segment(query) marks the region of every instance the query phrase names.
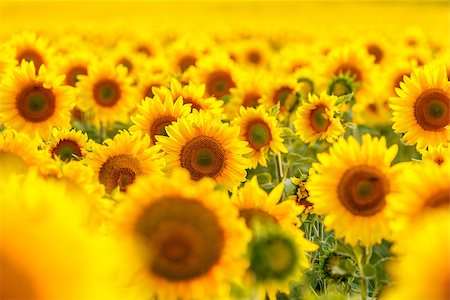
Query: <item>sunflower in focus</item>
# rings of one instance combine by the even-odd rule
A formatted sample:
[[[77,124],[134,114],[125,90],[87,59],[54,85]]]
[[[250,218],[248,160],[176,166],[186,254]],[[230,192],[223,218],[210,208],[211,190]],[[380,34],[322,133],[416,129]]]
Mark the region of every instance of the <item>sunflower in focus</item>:
[[[309,214],[313,212],[313,205],[309,200],[309,193],[306,187],[306,181],[304,180],[299,179],[301,178],[292,177],[290,179],[295,188],[295,194],[288,197],[288,200],[295,201],[296,205],[301,207],[302,209],[301,213],[302,215]]]
[[[270,149],[275,154],[286,153],[287,149],[283,143],[283,138],[280,137],[282,129],[278,127],[276,116],[270,116],[261,105],[257,108],[247,108],[241,107],[239,114],[230,124],[240,127],[240,139],[247,142],[252,151],[246,156],[250,159],[252,168],[256,168],[259,164],[262,166],[267,166],[267,155]]]
[[[188,172],[178,169],[169,178],[155,175],[139,178],[129,190],[117,217],[119,243],[124,246],[124,252],[127,256],[126,265],[130,275],[135,298],[188,299],[195,297],[201,299],[224,299],[229,296],[229,282],[238,282],[248,265],[244,257],[247,244],[250,238],[250,234],[243,221],[238,218],[238,211],[231,203],[226,192],[215,189],[215,182],[208,178],[197,181],[192,181]],[[143,194],[142,190],[151,190],[151,194]]]
[[[65,76],[56,76],[51,73],[47,73],[45,67],[41,67],[36,75],[34,64],[23,61],[20,67],[16,67],[10,70],[8,74],[4,76],[0,83],[0,117],[7,128],[12,128],[26,133],[32,136],[40,136],[44,138],[49,138],[52,127],[58,127],[63,129],[70,128],[70,110],[75,106],[75,97],[73,87],[62,85]]]
[[[156,138],[165,153],[165,157],[167,164],[167,170],[171,171],[176,168],[181,167],[188,170],[192,179],[197,181],[204,177],[211,177],[218,183],[224,185],[227,189],[232,190],[236,185],[245,180],[246,170],[250,165],[250,161],[243,156],[251,151],[247,146],[247,142],[239,141],[239,128],[225,123],[223,123],[212,114],[201,111],[191,113],[188,117],[179,119],[178,121],[166,127],[166,132],[168,136],[157,136]]]
[[[303,142],[312,144],[319,140],[325,140],[330,143],[331,143],[344,133],[344,129],[337,114],[338,108],[336,105],[337,97],[333,95],[329,96],[323,93],[319,96],[310,94],[308,97],[308,101],[301,104],[296,113],[296,117],[294,124],[297,134]]]
[[[441,166],[445,166],[449,163],[450,155],[450,150],[448,146],[447,145],[445,146],[441,144],[436,147],[430,146],[429,146],[425,149],[420,150],[420,152],[422,156],[422,160],[425,161],[431,161]]]
[[[381,242],[381,238],[388,238],[390,233],[387,223],[386,213],[389,209],[390,203],[389,199],[394,183],[395,171],[390,166],[398,151],[397,144],[387,148],[385,138],[373,138],[367,134],[362,137],[361,146],[351,135],[347,140],[342,138],[333,144],[328,153],[321,153],[317,155],[319,163],[313,164],[307,186],[310,196],[309,200],[313,205],[316,213],[325,215],[324,223],[328,231],[333,230],[337,238],[344,237],[346,242],[351,245],[356,245],[359,241],[364,247]]]
[[[85,112],[92,113],[94,116],[93,123],[98,124],[110,125],[116,121],[127,123],[129,118],[128,113],[133,109],[136,104],[137,99],[135,90],[131,84],[132,80],[128,75],[126,67],[120,65],[116,67],[111,64],[99,62],[88,67],[88,75],[78,75],[79,80],[76,84],[79,92],[78,97],[78,105],[81,110]]]
[[[51,137],[46,146],[47,150],[52,158],[59,157],[63,161],[77,160],[84,159],[92,147],[94,142],[91,140],[89,140],[87,134],[80,131],[74,129],[68,130],[60,130],[55,127],[52,131]]]
[[[162,174],[162,169],[165,165],[163,154],[160,150],[161,146],[150,146],[150,137],[147,135],[142,135],[138,133],[130,133],[127,131],[121,131],[111,139],[104,140],[104,145],[98,145],[88,157],[88,162],[92,167],[97,175],[99,182],[105,186],[106,193],[112,193],[117,187],[124,193],[128,186],[132,184],[136,178],[144,174]]]
[[[187,116],[190,112],[191,108],[190,105],[184,104],[181,96],[175,102],[170,93],[166,94],[164,99],[156,95],[152,98],[146,97],[138,107],[138,111],[136,115],[130,118],[134,124],[130,127],[130,131],[139,131],[150,136],[152,146],[156,143],[155,135],[167,135],[165,128],[179,118]]]
[[[448,143],[450,134],[450,83],[447,77],[445,66],[428,65],[423,68],[415,69],[410,77],[404,77],[404,82],[400,83],[401,88],[396,90],[398,97],[394,97],[390,98],[390,106],[393,111],[393,128],[395,132],[405,134],[402,138],[406,145],[412,145],[417,144],[417,148],[423,148],[429,145],[435,146]]]

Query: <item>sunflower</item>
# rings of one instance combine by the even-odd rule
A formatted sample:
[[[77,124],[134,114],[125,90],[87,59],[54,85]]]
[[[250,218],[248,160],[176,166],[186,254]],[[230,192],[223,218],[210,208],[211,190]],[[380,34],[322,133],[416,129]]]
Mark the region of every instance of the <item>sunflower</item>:
[[[54,182],[48,182],[32,174],[22,177],[4,177],[3,168],[0,168],[0,217],[1,221],[0,232],[0,266],[2,281],[0,288],[0,299],[121,299],[117,296],[119,288],[113,285],[110,279],[110,274],[114,271],[115,257],[108,242],[100,238],[95,238],[80,227],[84,209],[83,205],[87,200],[68,198],[63,187]],[[90,272],[85,272],[88,265]]]
[[[80,131],[76,131],[75,129],[67,130],[60,130],[55,127],[52,131],[51,137],[46,146],[48,152],[52,158],[59,157],[63,161],[78,160],[82,159],[86,157],[88,151],[90,151],[94,142],[91,140],[89,140],[87,134]]]
[[[197,31],[196,34],[186,34],[181,37],[172,44],[168,50],[167,54],[171,61],[171,70],[177,73],[183,73],[189,69],[190,67],[194,67],[201,56],[205,53],[207,48],[211,43],[207,37],[200,35]]]
[[[312,144],[319,140],[325,140],[330,143],[331,143],[344,133],[344,129],[337,114],[339,108],[336,106],[337,96],[330,96],[323,93],[319,96],[310,94],[308,97],[309,102],[304,102],[298,109],[296,113],[296,117],[294,124],[297,134],[303,142]]]
[[[284,118],[290,114],[296,109],[299,102],[299,98],[296,92],[299,92],[300,86],[297,80],[297,78],[293,75],[277,78],[272,78],[273,81],[268,85],[265,91],[267,96],[260,102],[264,105],[271,107],[278,104],[280,107],[280,118]]]
[[[223,185],[230,190],[237,184],[245,180],[246,172],[246,168],[250,165],[250,161],[243,156],[251,151],[247,146],[247,142],[239,141],[239,128],[225,123],[223,123],[212,114],[201,111],[192,113],[186,118],[181,118],[176,122],[166,127],[166,132],[168,136],[157,136],[156,138],[162,149],[166,154],[167,170],[170,171],[178,167],[184,168],[188,170],[193,180],[199,180],[204,177],[211,177],[218,183]]]
[[[57,65],[58,73],[65,75],[65,83],[68,85],[75,87],[75,86],[79,79],[79,75],[87,75],[88,67],[89,66],[94,63],[96,57],[90,52],[86,49],[81,50],[74,52],[70,52],[58,58],[55,64]]]
[[[253,108],[247,108],[241,107],[239,114],[230,124],[240,127],[240,139],[247,142],[252,150],[247,156],[250,159],[252,168],[256,168],[259,164],[263,166],[267,166],[267,156],[269,149],[275,154],[282,152],[286,154],[287,150],[280,135],[281,135],[282,129],[278,127],[276,117],[268,114],[261,105],[257,109]]]
[[[31,139],[25,134],[16,131],[12,129],[6,129],[0,132],[0,161],[1,169],[6,173],[25,173],[30,169],[35,169],[46,164],[48,161],[43,152],[38,150],[39,144],[43,142],[38,139]]]
[[[191,109],[190,105],[183,104],[183,98],[179,97],[175,102],[171,95],[172,94],[167,94],[161,99],[157,94],[152,98],[146,97],[138,107],[138,113],[130,119],[135,123],[130,127],[130,131],[139,131],[149,135],[151,140],[152,145],[154,145],[156,141],[155,135],[166,135],[165,127],[180,118],[189,115]]]
[[[341,138],[330,148],[329,153],[321,153],[317,155],[319,163],[314,163],[307,185],[310,196],[309,201],[313,203],[315,212],[319,214],[325,214],[324,223],[328,230],[334,230],[337,239],[343,237],[348,244],[355,245],[359,242],[365,247],[382,241],[380,240],[389,236],[389,231],[385,214],[389,209],[390,203],[388,198],[392,190],[395,173],[390,165],[397,153],[397,144],[387,148],[385,138],[373,138],[367,134],[362,137],[361,146],[352,136],[347,139]]]
[[[116,67],[108,63],[101,63],[99,62],[88,67],[88,75],[79,75],[76,85],[79,91],[78,100],[78,106],[82,111],[94,114],[94,123],[106,125],[110,125],[116,121],[127,123],[129,118],[128,113],[133,109],[136,104],[137,98],[136,92],[132,86],[132,79],[128,76],[126,67],[120,65]]]
[[[358,95],[357,102],[352,106],[353,114],[354,112],[353,119],[354,123],[360,125],[376,126],[381,125],[391,124],[392,113],[387,100],[385,96],[385,92],[377,85],[366,85],[361,91]]]
[[[293,73],[303,68],[307,68],[311,67],[312,62],[318,59],[317,55],[310,49],[301,44],[297,43],[291,43],[282,48],[279,52],[272,56],[270,64],[272,69],[285,75]]]
[[[250,238],[250,234],[243,221],[238,218],[238,210],[230,203],[227,192],[215,189],[215,182],[208,178],[195,182],[190,179],[189,173],[183,170],[177,170],[169,178],[155,175],[140,177],[129,190],[118,215],[119,243],[125,245],[128,257],[126,263],[137,298],[184,299],[223,299],[229,295],[229,283],[238,280],[244,272],[248,264],[244,258],[246,246]],[[143,194],[142,190],[151,190],[151,194]]]
[[[420,152],[422,156],[422,160],[425,161],[431,161],[441,166],[446,166],[450,161],[449,162],[450,156],[450,150],[448,146],[440,145],[436,146],[438,147],[429,146],[425,149],[420,150]]]
[[[13,51],[12,49],[4,47],[0,47],[0,80],[1,80],[6,71],[12,68],[17,65],[17,62],[12,53]]]
[[[309,214],[313,212],[313,205],[309,200],[309,193],[306,187],[306,180],[301,180],[300,178],[292,177],[290,179],[295,188],[295,194],[291,196],[288,197],[288,200],[293,201],[295,201],[296,205],[301,207],[302,209],[301,213],[302,217],[307,214]]]
[[[165,164],[163,153],[160,152],[160,146],[150,146],[150,138],[147,134],[143,136],[138,133],[130,133],[126,131],[121,131],[111,139],[104,140],[104,145],[100,145],[94,148],[92,153],[88,157],[88,161],[94,170],[98,177],[99,182],[105,186],[106,193],[110,193],[119,186],[120,191],[126,191],[128,186],[134,182],[136,178],[142,175],[151,173],[162,174],[161,170]]]
[[[436,146],[441,143],[448,143],[450,132],[450,83],[447,78],[445,66],[440,66],[428,65],[423,68],[415,69],[410,77],[404,76],[404,82],[400,83],[401,88],[395,90],[399,97],[394,97],[390,98],[390,106],[393,111],[393,129],[398,133],[404,133],[402,140],[407,145],[412,145],[417,144],[417,148],[423,148],[429,145]]]
[[[240,40],[238,43],[232,43],[233,47],[232,52],[235,53],[238,62],[243,65],[249,67],[263,68],[267,66],[270,57],[272,53],[272,51],[267,41],[261,38],[253,38],[251,39]]]
[[[153,89],[169,85],[169,77],[166,71],[166,66],[160,66],[156,64],[158,60],[154,61],[152,59],[152,63],[144,63],[139,72],[137,72],[137,82],[138,98],[143,99],[146,97],[152,98],[155,94],[154,95]],[[164,97],[161,98],[164,99]]]
[[[218,100],[214,97],[205,97],[205,84],[196,84],[190,81],[187,85],[182,85],[177,79],[173,78],[170,80],[169,89],[165,86],[157,87],[152,88],[153,94],[158,95],[161,99],[165,99],[166,95],[171,95],[173,99],[177,99],[181,96],[184,104],[191,104],[191,111],[196,110],[203,110],[222,117],[223,110],[222,106],[224,101]]]
[[[16,67],[10,70],[8,74],[4,76],[0,83],[0,118],[2,118],[2,123],[7,127],[22,131],[32,136],[39,135],[44,138],[50,137],[51,128],[56,127],[63,129],[70,128],[70,110],[75,106],[75,97],[73,87],[62,85],[65,76],[56,76],[50,73],[47,73],[45,67],[41,67],[37,75],[35,71],[34,63],[23,61],[20,67]]]

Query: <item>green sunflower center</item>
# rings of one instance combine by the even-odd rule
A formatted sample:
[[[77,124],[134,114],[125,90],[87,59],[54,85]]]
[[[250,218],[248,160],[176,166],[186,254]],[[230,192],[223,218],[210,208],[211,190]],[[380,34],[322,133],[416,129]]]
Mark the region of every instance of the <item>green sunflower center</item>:
[[[23,60],[30,62],[32,61],[34,64],[37,72],[42,65],[43,63],[43,59],[42,55],[37,52],[36,50],[32,49],[26,49],[17,54],[16,58],[19,63]]]
[[[52,150],[52,156],[58,156],[64,161],[68,161],[77,157],[79,158],[82,157],[81,148],[75,141],[70,140],[66,139],[62,139]]]
[[[175,120],[177,119],[172,116],[161,116],[161,117],[153,121],[153,123],[150,128],[149,133],[150,131],[150,136],[153,143],[156,143],[156,139],[155,137],[156,135],[160,135],[167,136],[166,130],[166,126],[170,125],[173,121],[177,121]]]
[[[262,120],[254,120],[248,125],[246,133],[246,139],[251,147],[256,150],[260,150],[263,147],[269,145],[272,139],[271,131],[267,123]]]
[[[206,89],[209,95],[215,96],[217,98],[221,98],[229,94],[230,88],[236,87],[236,85],[232,78],[230,73],[225,71],[214,71],[208,75],[206,82]]]
[[[86,66],[73,66],[66,74],[66,84],[73,86],[75,86],[79,79],[78,78],[79,75],[87,75],[87,70]]]
[[[220,174],[225,166],[225,152],[221,145],[213,138],[205,136],[199,136],[194,138],[190,141],[182,148],[180,156],[181,166],[189,171],[192,179],[195,180],[199,180],[204,177],[209,177],[213,178]]]
[[[421,94],[417,99],[414,105],[414,114],[417,122],[424,130],[429,131],[438,131],[442,130],[446,126],[450,124],[450,99],[448,95],[442,90],[438,89],[429,89]]]
[[[101,106],[108,107],[114,106],[120,100],[121,96],[121,90],[119,85],[115,80],[106,79],[98,82],[94,85],[93,92],[95,101]]]
[[[337,192],[341,203],[348,211],[355,215],[366,216],[371,216],[381,211],[386,206],[386,196],[389,192],[389,184],[383,173],[376,168],[364,165],[353,167],[344,173],[339,183]]]
[[[328,90],[328,94],[337,96],[337,97],[349,94],[353,91],[352,87],[350,83],[347,79],[343,78],[341,78],[334,80],[330,85]]]
[[[434,208],[442,208],[449,207],[450,205],[450,190],[448,189],[446,190],[442,190],[438,192],[433,194],[428,198],[426,202],[425,202],[427,207]]]
[[[150,253],[149,266],[149,272],[171,281],[180,281],[194,279],[207,273],[220,259],[224,245],[224,234],[215,214],[199,202],[187,199],[175,198],[163,198],[144,209],[135,226],[136,233],[142,239],[142,243],[148,247]]]
[[[300,93],[305,96],[306,96],[311,93],[311,95],[314,91],[314,82],[308,78],[300,78],[296,81],[299,83],[300,89]]]
[[[250,269],[259,281],[272,280],[270,279],[282,280],[290,276],[297,266],[298,256],[295,245],[293,240],[281,235],[272,235],[260,238],[257,238],[250,243]]]
[[[142,173],[139,161],[134,157],[130,155],[122,154],[121,155],[113,156],[107,159],[105,163],[104,162],[99,171],[99,180],[105,187],[105,192],[110,193],[117,187],[119,187],[121,191],[126,191],[128,185],[134,182],[135,177]]]
[[[327,116],[326,111],[327,108],[323,105],[320,105],[311,111],[310,116],[310,124],[314,131],[319,132],[325,132],[328,128],[331,123]]]
[[[246,209],[241,209],[239,212],[240,217],[245,219],[246,224],[249,229],[252,225],[252,222],[257,221],[262,223],[273,222],[277,222],[275,218],[273,216],[266,212],[262,210],[255,208],[244,208]]]
[[[33,85],[23,89],[16,97],[16,105],[18,112],[22,118],[29,122],[36,123],[43,122],[50,118],[54,114],[56,106],[56,99],[53,93],[50,89],[46,89],[41,85]]]
[[[0,253],[0,266],[1,274],[0,295],[0,299],[35,299],[39,298],[34,285],[31,279],[26,272],[12,261],[11,261],[5,256]]]

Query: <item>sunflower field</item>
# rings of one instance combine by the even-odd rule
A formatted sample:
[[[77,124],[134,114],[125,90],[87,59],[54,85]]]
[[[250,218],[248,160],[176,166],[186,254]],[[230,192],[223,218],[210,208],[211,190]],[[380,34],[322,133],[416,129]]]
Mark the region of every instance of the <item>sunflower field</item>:
[[[0,300],[206,300],[213,299],[260,300],[318,299],[450,300],[450,23],[449,1],[75,1],[0,1]]]

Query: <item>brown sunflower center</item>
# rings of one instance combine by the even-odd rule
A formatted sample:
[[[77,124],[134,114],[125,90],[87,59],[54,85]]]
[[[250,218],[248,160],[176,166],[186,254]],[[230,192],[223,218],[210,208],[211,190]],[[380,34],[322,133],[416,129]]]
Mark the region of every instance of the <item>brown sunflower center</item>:
[[[155,87],[159,87],[162,85],[159,83],[153,83],[149,85],[148,86],[145,90],[144,93],[144,98],[147,97],[152,98],[154,97],[153,88]]]
[[[258,100],[261,98],[261,94],[255,91],[251,91],[251,92],[246,93],[243,99],[243,101],[242,105],[245,107],[257,107],[259,103],[258,104]]]
[[[119,60],[118,64],[121,65],[125,66],[127,68],[128,72],[131,72],[133,70],[134,66],[131,60],[125,57],[124,57]]]
[[[191,55],[185,55],[181,57],[178,62],[178,67],[180,68],[181,72],[185,72],[189,67],[195,65],[197,59],[195,56]]]
[[[105,79],[97,82],[94,86],[93,91],[94,99],[98,104],[102,106],[109,107],[113,106],[120,100],[121,96],[121,90],[119,85],[116,81],[109,79]]]
[[[125,191],[128,185],[134,182],[135,177],[142,173],[141,167],[139,161],[134,157],[130,155],[124,154],[119,155],[108,158],[106,162],[101,166],[99,173],[99,180],[105,187],[106,193],[111,193],[118,185],[121,191]]]
[[[150,129],[150,136],[153,143],[156,143],[156,139],[155,137],[156,135],[160,135],[167,136],[166,130],[166,126],[170,125],[173,121],[177,121],[175,120],[177,119],[172,116],[161,116],[161,117],[153,121],[153,122]]]
[[[269,145],[272,139],[271,131],[267,123],[262,120],[256,119],[249,122],[246,132],[246,139],[249,144],[253,149],[258,150],[265,146]]]
[[[358,67],[351,64],[341,64],[336,70],[334,74],[335,75],[344,74],[348,74],[355,77],[355,81],[358,82],[362,82],[363,80],[363,78],[362,73]]]
[[[221,98],[229,94],[230,88],[236,87],[236,85],[232,78],[230,73],[226,71],[214,71],[207,76],[206,83],[206,89],[209,95],[215,96],[217,98]]]
[[[182,149],[180,154],[181,166],[189,171],[192,179],[195,180],[199,180],[204,177],[209,177],[213,178],[220,174],[225,166],[225,152],[221,145],[213,138],[206,136],[198,136],[189,141]]]
[[[44,60],[41,54],[37,51],[33,49],[24,49],[23,51],[19,52],[16,56],[17,61],[19,61],[19,63],[23,60],[29,62],[33,61],[36,69],[36,73],[43,64]]]
[[[75,66],[71,68],[70,68],[66,74],[66,80],[65,78],[66,84],[67,84],[71,86],[75,86],[79,79],[78,78],[79,75],[87,75],[87,67],[85,66]]]
[[[247,53],[247,61],[253,64],[257,65],[261,63],[262,61],[262,56],[259,51],[255,50],[252,50]]]
[[[68,161],[75,158],[81,158],[82,154],[80,145],[76,142],[72,140],[67,139],[63,139],[58,142],[58,143],[51,151],[52,157],[58,156],[64,161]]]
[[[191,111],[195,109],[198,111],[200,111],[202,109],[201,105],[194,100],[190,97],[185,97],[187,98],[183,98],[183,103],[186,104],[191,104]]]
[[[291,95],[293,91],[294,90],[290,87],[284,86],[275,90],[274,95],[273,97],[275,102],[274,104],[279,103],[282,105],[286,102]]]
[[[417,99],[414,105],[414,114],[417,122],[424,130],[429,131],[439,131],[441,130],[450,123],[450,112],[449,114],[450,106],[450,99],[448,95],[442,90],[438,89],[430,89],[423,92]]]
[[[389,184],[383,173],[377,169],[373,167],[363,165],[351,168],[343,175],[339,183],[337,192],[340,201],[345,208],[354,215],[365,216],[371,216],[381,211],[386,204],[386,196],[389,192]]]
[[[380,63],[383,58],[384,54],[383,50],[377,45],[375,44],[371,44],[367,46],[367,50],[369,54],[373,55],[375,57],[375,61],[374,61],[376,64]]]
[[[309,118],[311,127],[312,127],[315,132],[325,132],[328,128],[331,123],[331,122],[327,116],[326,112],[327,108],[323,105],[319,105],[314,109],[310,112],[310,114]]]
[[[263,223],[272,222],[277,223],[277,221],[273,216],[266,212],[257,208],[247,208],[243,209],[239,209],[239,217],[244,218],[246,223],[247,227],[251,227],[252,223],[252,222],[257,221]]]
[[[56,105],[56,100],[55,96],[51,90],[45,88],[41,85],[32,85],[25,88],[16,96],[16,106],[19,113],[21,117],[30,122],[36,123],[43,122],[50,118],[54,114]]]
[[[446,190],[442,190],[437,192],[433,194],[428,198],[426,202],[426,206],[432,208],[439,208],[448,207],[450,204],[450,190],[448,189]]]
[[[4,255],[0,254],[0,266],[1,274],[0,295],[0,299],[35,299],[39,298],[34,285],[31,279],[25,271],[21,268],[11,261]]]
[[[209,209],[200,203],[188,199],[172,198],[163,198],[145,208],[142,214],[136,223],[135,230],[149,248],[150,254],[150,260],[149,271],[170,281],[177,281],[193,279],[206,274],[220,259],[224,245],[224,234],[215,214]]]

